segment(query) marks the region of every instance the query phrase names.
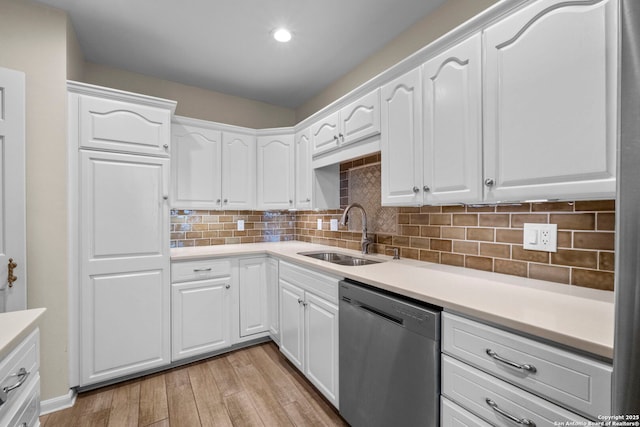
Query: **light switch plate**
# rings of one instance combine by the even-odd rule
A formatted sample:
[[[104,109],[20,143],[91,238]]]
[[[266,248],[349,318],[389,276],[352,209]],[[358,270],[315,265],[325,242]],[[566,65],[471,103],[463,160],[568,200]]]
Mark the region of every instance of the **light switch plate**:
[[[317,230],[322,230],[323,225],[322,224],[322,219],[318,218],[320,219],[317,219]]]
[[[557,224],[549,224],[525,223],[523,233],[523,248],[529,250],[533,250],[549,252],[557,252]]]
[[[330,231],[337,231],[338,229],[338,220],[336,219],[330,219]]]
[[[245,229],[245,221],[243,220],[237,220],[237,230],[240,231],[244,231]]]

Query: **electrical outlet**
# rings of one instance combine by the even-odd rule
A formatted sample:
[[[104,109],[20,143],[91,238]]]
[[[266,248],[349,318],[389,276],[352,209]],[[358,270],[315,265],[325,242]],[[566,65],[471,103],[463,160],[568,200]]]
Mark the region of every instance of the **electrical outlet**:
[[[523,233],[523,248],[529,250],[533,250],[551,252],[557,252],[557,224],[543,224],[525,223]]]
[[[244,231],[245,229],[245,221],[243,220],[237,220],[237,230],[240,231]]]
[[[337,231],[338,229],[338,220],[336,219],[330,219],[330,231]]]
[[[317,230],[322,230],[323,228],[323,220],[319,218],[318,220],[317,218]]]

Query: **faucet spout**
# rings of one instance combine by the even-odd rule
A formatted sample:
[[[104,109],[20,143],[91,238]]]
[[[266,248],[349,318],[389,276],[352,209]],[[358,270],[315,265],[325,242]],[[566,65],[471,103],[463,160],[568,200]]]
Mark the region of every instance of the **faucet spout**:
[[[350,203],[345,209],[341,218],[340,223],[342,225],[346,225],[348,221],[348,214],[352,208],[359,208],[362,213],[362,235],[361,242],[362,254],[368,254],[369,248],[372,242],[367,235],[367,221],[366,212],[363,206],[358,203]]]

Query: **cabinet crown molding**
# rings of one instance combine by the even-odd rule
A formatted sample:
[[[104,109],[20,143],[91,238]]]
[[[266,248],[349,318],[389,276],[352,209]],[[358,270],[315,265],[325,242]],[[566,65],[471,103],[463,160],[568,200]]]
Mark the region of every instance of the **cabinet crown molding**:
[[[94,85],[75,81],[67,80],[67,89],[69,93],[73,93],[81,95],[85,95],[94,96],[102,98],[127,102],[149,106],[170,110],[171,114],[174,116],[177,104],[177,101],[170,100],[126,91]]]

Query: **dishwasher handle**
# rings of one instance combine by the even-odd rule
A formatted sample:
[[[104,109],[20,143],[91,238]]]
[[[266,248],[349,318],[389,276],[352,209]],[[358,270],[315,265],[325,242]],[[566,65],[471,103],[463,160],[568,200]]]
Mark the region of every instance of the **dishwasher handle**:
[[[381,310],[367,305],[356,303],[352,303],[353,307],[359,308],[379,317],[383,318],[399,325],[403,325],[404,322],[402,318],[397,317],[387,313]]]

